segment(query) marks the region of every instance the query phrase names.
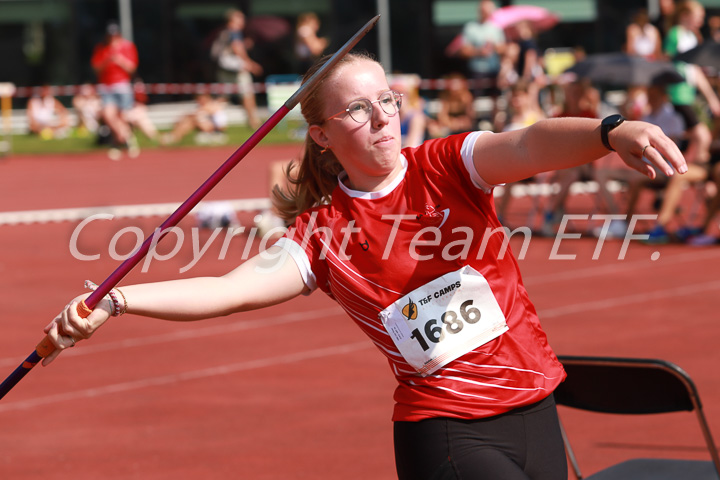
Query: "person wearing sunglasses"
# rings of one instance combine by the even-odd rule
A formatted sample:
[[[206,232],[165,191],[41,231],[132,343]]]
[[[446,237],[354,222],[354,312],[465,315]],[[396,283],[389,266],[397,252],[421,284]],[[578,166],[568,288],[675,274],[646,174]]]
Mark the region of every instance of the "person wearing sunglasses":
[[[418,147],[402,148],[399,114],[403,97],[391,90],[381,65],[366,55],[348,54],[326,75],[300,105],[309,127],[300,162],[288,171],[289,189],[273,191],[276,207],[290,224],[287,233],[273,245],[222,277],[202,277],[120,287],[84,320],[75,313],[85,295],[76,298],[45,330],[58,350],[44,361],[51,362],[59,352],[88,337],[113,314],[127,313],[179,321],[203,319],[265,307],[320,290],[334,299],[386,357],[397,382],[393,417],[397,476],[402,480],[449,478],[556,480],[568,476],[565,455],[552,392],[566,374],[551,349],[521,279],[517,261],[507,249],[507,238],[494,212],[493,186],[517,181],[543,171],[578,166],[616,150],[628,165],[652,177],[656,171],[641,160],[644,156],[663,172],[686,172],[684,160],[674,143],[656,126],[619,119],[562,118],[542,120],[526,128],[504,133],[468,132],[426,141]],[[306,80],[327,60],[327,56],[307,72]]]

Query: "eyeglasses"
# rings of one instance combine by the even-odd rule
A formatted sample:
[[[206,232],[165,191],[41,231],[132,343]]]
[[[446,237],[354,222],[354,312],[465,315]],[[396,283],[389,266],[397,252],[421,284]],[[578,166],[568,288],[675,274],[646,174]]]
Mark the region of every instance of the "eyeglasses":
[[[378,103],[381,108],[387,115],[392,116],[398,113],[402,103],[402,94],[392,90],[388,90],[380,95],[377,100],[373,101],[366,99],[361,99],[355,100],[349,103],[346,109],[331,116],[326,121],[334,118],[342,114],[347,113],[356,122],[362,124],[367,122],[371,119],[373,111],[373,104]]]

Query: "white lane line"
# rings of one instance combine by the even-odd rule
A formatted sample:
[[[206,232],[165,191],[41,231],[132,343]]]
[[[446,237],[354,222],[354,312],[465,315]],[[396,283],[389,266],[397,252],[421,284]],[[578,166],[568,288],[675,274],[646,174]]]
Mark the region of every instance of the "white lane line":
[[[338,306],[317,310],[303,311],[281,315],[269,319],[240,320],[236,323],[219,326],[215,325],[207,327],[176,331],[171,333],[140,338],[128,339],[106,344],[81,343],[81,348],[69,350],[63,353],[64,358],[87,355],[141,346],[156,345],[185,340],[226,334],[232,332],[274,326],[336,315],[344,315],[342,309]],[[559,307],[539,310],[540,319],[554,318],[594,310],[600,310],[637,303],[642,303],[671,296],[686,295],[711,290],[720,290],[720,282],[704,283],[638,293],[625,296],[615,296],[610,298],[566,305]],[[0,368],[20,365],[22,359],[17,358],[0,358]],[[566,275],[562,273],[557,275],[530,277],[536,282],[545,281],[545,277],[550,277],[549,281],[560,281],[560,277]],[[700,255],[678,255],[678,263],[685,263],[692,257],[702,259]],[[605,273],[605,267],[598,267],[595,271]]]
[[[671,298],[676,298],[679,296],[696,294],[708,291],[712,291],[717,292],[720,288],[720,281],[714,281],[702,283],[682,286],[660,290],[655,290],[648,292],[642,292],[629,295],[594,301],[583,302],[550,309],[542,309],[538,311],[539,319],[555,318],[567,315],[590,311],[601,310],[621,306],[640,303],[646,303],[656,300]]]
[[[47,404],[124,392],[148,387],[164,385],[266,367],[335,355],[345,354],[371,347],[371,342],[362,341],[349,344],[334,346],[286,355],[254,360],[170,375],[150,378],[46,396],[19,402],[0,403],[0,412],[27,409]],[[641,293],[596,301],[583,302],[539,311],[540,318],[553,318],[593,310],[598,310],[678,296],[699,293],[706,291],[719,291],[720,281],[715,281]],[[196,337],[195,335],[184,335],[184,331],[171,334],[133,340],[141,344],[158,343]],[[223,326],[202,329],[206,335],[225,333],[227,329]],[[327,311],[333,313],[340,313],[339,309],[327,309],[309,313],[312,318],[317,318],[317,312]],[[268,324],[266,320],[257,321],[250,328],[256,328]],[[295,321],[286,316],[275,323]],[[99,346],[96,351],[102,351],[107,349]]]
[[[205,327],[184,329],[165,334],[136,338],[127,339],[105,344],[94,344],[90,341],[80,343],[77,349],[68,349],[61,354],[65,358],[112,351],[135,347],[162,344],[178,341],[218,335],[224,335],[228,333],[259,328],[269,327],[303,321],[318,319],[326,319],[331,316],[345,315],[340,306],[316,310],[302,311],[269,317],[244,320],[240,318],[236,323],[221,325],[213,325]],[[19,365],[23,359],[15,358],[0,359],[0,367]]]
[[[634,272],[644,268],[669,266],[677,264],[686,264],[689,262],[698,262],[720,258],[720,250],[716,249],[702,249],[697,251],[683,253],[675,255],[664,255],[658,262],[654,262],[648,259],[643,260],[623,261],[620,260],[616,263],[608,265],[600,265],[596,267],[590,266],[577,270],[565,270],[561,272],[547,274],[531,275],[524,278],[523,283],[527,285],[538,284],[545,284],[551,282],[559,282],[569,280],[574,281],[581,278],[590,278],[602,275],[614,275],[623,272],[629,271]],[[558,260],[556,264],[561,265],[563,261]]]
[[[23,410],[56,403],[96,397],[153,387],[230,374],[262,368],[345,354],[371,348],[372,344],[366,341],[309,350],[285,355],[253,360],[163,376],[147,378],[128,382],[117,383],[99,387],[54,394],[16,402],[0,403],[0,412]]]

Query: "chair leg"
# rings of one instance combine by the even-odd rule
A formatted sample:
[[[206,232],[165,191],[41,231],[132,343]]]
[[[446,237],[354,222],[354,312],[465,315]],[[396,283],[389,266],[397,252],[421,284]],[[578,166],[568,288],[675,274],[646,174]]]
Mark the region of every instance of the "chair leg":
[[[581,471],[573,450],[571,446],[565,430],[563,426],[561,421],[559,419],[560,428],[568,459],[570,462],[577,480],[582,480],[583,478]]]
[[[702,409],[699,406],[698,402],[695,407],[698,420],[704,437],[718,476],[720,476],[720,457],[708,424]],[[694,403],[695,399],[693,399]]]

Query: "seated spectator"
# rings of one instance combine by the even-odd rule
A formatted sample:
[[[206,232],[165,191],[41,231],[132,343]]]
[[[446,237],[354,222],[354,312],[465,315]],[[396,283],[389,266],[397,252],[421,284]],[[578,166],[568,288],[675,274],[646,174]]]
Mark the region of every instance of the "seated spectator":
[[[683,116],[688,134],[688,146],[686,154],[686,162],[706,163],[709,159],[709,152],[712,136],[709,128],[701,121],[695,110],[695,105],[700,93],[704,97],[712,113],[716,117],[720,116],[720,101],[707,78],[701,69],[695,65],[687,64],[683,62],[675,62],[676,68],[685,81],[668,85],[668,94],[676,110]],[[697,46],[702,40],[700,29],[703,25],[705,16],[705,10],[702,4],[693,0],[677,3],[676,18],[676,25],[671,28],[664,42],[664,52],[671,58],[678,54],[683,53]]]
[[[618,162],[619,158],[614,152],[609,154],[593,163],[593,176],[599,187],[598,194],[604,205],[608,214],[617,215],[626,214],[626,218],[630,218],[634,212],[634,207],[639,193],[646,177],[635,170],[621,168]],[[644,86],[630,86],[627,90],[625,99],[620,108],[620,113],[628,120],[642,120],[652,112],[648,97],[648,88]],[[625,206],[619,205],[612,193],[608,190],[607,186],[610,181],[616,181],[627,187],[630,199]],[[627,231],[627,220],[612,220],[606,233],[609,237],[614,238],[624,237]],[[601,234],[601,229],[594,230],[597,235]]]
[[[536,94],[537,90],[531,88],[530,83],[523,80],[520,80],[511,87],[508,103],[507,119],[506,123],[498,123],[495,127],[496,131],[510,131],[520,129],[529,126],[546,117],[545,113],[541,108]]]
[[[549,236],[555,234],[565,209],[565,205],[573,182],[591,180],[595,179],[595,168],[593,164],[587,164],[579,167],[560,170],[553,173],[550,182],[559,184],[559,191],[551,196],[545,208],[541,230],[542,234]],[[599,118],[600,112],[601,100],[599,91],[588,82],[583,80],[579,80],[568,83],[563,86],[563,98],[562,107],[552,115],[556,117],[570,117]],[[600,194],[610,196],[605,187],[605,183],[600,183]]]
[[[133,83],[134,97],[135,103],[130,109],[124,112],[124,117],[130,126],[138,129],[150,140],[155,141],[159,138],[157,129],[150,119],[148,113],[147,105],[148,101],[148,97],[145,85],[140,79],[136,79]]]
[[[626,40],[625,51],[629,54],[643,57],[651,61],[661,59],[663,55],[662,50],[662,42],[659,29],[651,24],[647,10],[643,8],[638,10],[635,14],[632,22],[626,27]]]
[[[698,163],[688,164],[690,177],[687,182],[678,182],[673,178],[669,181],[665,190],[656,225],[650,233],[649,243],[665,243],[672,237],[668,232],[668,225],[675,213],[682,197],[683,192],[689,183],[708,182],[700,189],[704,194],[707,189],[711,192],[703,220],[697,225],[683,226],[674,231],[673,235],[675,239],[699,246],[714,244],[718,242],[718,238],[710,232],[711,223],[720,208],[720,122],[716,121],[711,135],[713,139],[708,150],[709,161],[705,163]]]
[[[424,141],[427,127],[427,118],[425,112],[425,103],[420,95],[419,90],[420,78],[416,75],[395,75],[390,80],[390,88],[403,95],[402,100],[402,105],[399,112],[401,124],[402,146],[404,147],[409,146],[413,147],[418,146]]]
[[[206,139],[214,138],[223,139],[223,144],[226,139],[224,135],[227,125],[226,102],[223,100],[213,98],[209,93],[201,93],[196,96],[197,108],[195,111],[182,117],[174,126],[171,132],[164,134],[160,142],[165,145],[177,143],[190,132],[197,130],[201,133],[206,134],[199,138]]]
[[[708,201],[706,211],[703,220],[698,228],[688,232],[689,235],[686,241],[688,244],[696,246],[705,246],[720,243],[720,239],[717,235],[717,232],[711,232],[712,221],[720,210],[720,149],[712,155],[710,164],[708,166],[710,170],[709,176],[714,192]]]
[[[47,140],[55,138],[65,138],[68,133],[70,125],[70,120],[67,108],[58,100],[53,95],[50,86],[44,85],[41,89],[39,95],[34,95],[29,99],[26,110],[30,132],[39,135],[42,139]]]
[[[510,88],[510,97],[508,101],[507,123],[503,124],[495,124],[496,131],[510,131],[520,129],[529,126],[546,117],[545,113],[540,109],[538,100],[531,92],[529,84],[523,80],[520,80]],[[506,219],[510,203],[512,199],[512,184],[504,186],[503,194],[498,203],[497,208],[498,217],[503,221]],[[535,177],[525,180],[528,181],[533,181]]]
[[[708,166],[708,173],[710,182],[708,186],[711,191],[704,218],[700,225],[697,235],[691,235],[687,242],[692,245],[699,246],[712,245],[720,242],[720,238],[717,237],[717,225],[715,225],[715,231],[711,231],[711,226],[713,220],[720,210],[720,121],[716,118],[714,122],[714,127],[712,131],[713,137],[710,150],[711,154]]]
[[[428,133],[433,138],[445,137],[452,134],[470,131],[476,128],[477,124],[474,106],[474,97],[468,86],[467,80],[461,73],[451,73],[444,78],[445,88],[439,93],[439,110],[434,118],[428,120]]]
[[[649,184],[659,185],[665,184],[662,193],[662,198],[655,226],[649,232],[648,243],[666,243],[670,240],[669,226],[674,217],[681,202],[684,191],[692,183],[703,182],[708,179],[708,172],[707,165],[688,162],[688,172],[684,175],[675,175],[669,178],[658,172],[658,178],[654,181],[637,180],[631,187],[631,196],[628,207],[631,213],[635,207],[639,189]],[[660,126],[666,135],[682,145],[683,141],[688,135],[686,126],[680,114],[675,111],[663,86],[651,86],[647,90],[650,113],[645,116],[643,120]],[[690,236],[699,233],[699,227],[683,226],[676,230],[675,234],[681,241]],[[685,154],[688,149],[684,149]]]
[[[620,113],[624,116],[626,120],[640,120],[649,112],[647,86],[630,86],[627,90],[625,100],[620,108]]]
[[[72,104],[77,116],[78,121],[77,126],[77,135],[80,137],[86,137],[90,134],[97,134],[99,126],[99,122],[102,105],[101,100],[94,86],[90,84],[85,84],[80,87],[78,93],[72,98]]]
[[[667,86],[669,96],[676,110],[683,118],[686,125],[688,142],[686,156],[686,161],[694,163],[706,163],[709,159],[710,145],[712,141],[712,134],[709,128],[698,116],[695,110],[699,92],[704,98],[711,112],[714,117],[720,117],[720,101],[710,82],[700,67],[690,64],[676,63],[676,67],[687,81]]]
[[[720,15],[715,15],[708,18],[709,40],[720,43]]]
[[[641,120],[660,126],[665,134],[673,140],[679,145],[683,144],[686,134],[686,127],[682,117],[674,108],[668,97],[664,86],[660,85],[655,85],[647,88],[647,103],[649,111],[641,117]]]

